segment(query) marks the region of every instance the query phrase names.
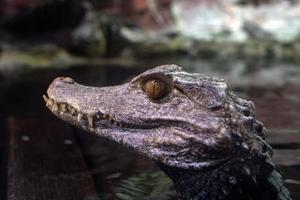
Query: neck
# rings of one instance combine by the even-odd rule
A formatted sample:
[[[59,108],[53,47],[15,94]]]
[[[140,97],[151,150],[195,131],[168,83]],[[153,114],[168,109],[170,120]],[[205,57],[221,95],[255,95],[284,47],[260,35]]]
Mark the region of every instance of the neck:
[[[159,163],[158,166],[173,180],[176,191],[180,200],[212,200],[216,199],[221,200],[277,200],[279,196],[280,190],[285,189],[282,185],[281,180],[274,180],[270,181],[274,176],[278,176],[278,172],[271,170],[267,170],[266,174],[254,175],[252,174],[253,169],[248,168],[245,163],[227,163],[221,166],[219,166],[213,169],[197,170],[189,170],[172,167]],[[287,197],[281,200],[286,200],[290,199],[287,192],[283,194]]]

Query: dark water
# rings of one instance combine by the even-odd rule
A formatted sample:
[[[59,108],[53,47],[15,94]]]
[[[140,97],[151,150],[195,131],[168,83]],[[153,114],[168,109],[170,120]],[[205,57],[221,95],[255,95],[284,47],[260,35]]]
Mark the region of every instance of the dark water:
[[[254,60],[243,61],[239,60],[220,60],[216,61],[210,60],[201,60],[194,58],[165,57],[158,59],[144,59],[141,63],[134,66],[120,66],[116,65],[106,66],[76,66],[66,69],[45,69],[23,72],[16,76],[4,76],[0,82],[0,112],[2,132],[0,136],[5,137],[5,122],[8,117],[13,116],[26,118],[31,117],[43,118],[59,123],[63,123],[50,114],[44,105],[42,98],[48,86],[55,77],[62,76],[72,77],[76,81],[85,85],[102,86],[120,84],[129,80],[136,75],[153,66],[160,64],[174,63],[184,67],[187,71],[222,77],[230,83],[231,88],[242,96],[255,102],[257,110],[257,117],[268,127],[270,134],[269,141],[275,149],[274,159],[283,175],[286,184],[291,191],[294,199],[300,199],[300,149],[300,68],[297,64]],[[155,164],[122,147],[79,130],[74,129],[85,159],[92,174],[97,189],[99,193],[111,192],[115,184],[127,177],[151,170],[156,170]],[[5,163],[2,158],[1,170],[5,175]],[[1,145],[2,150],[6,145]],[[6,185],[2,180],[1,185]]]

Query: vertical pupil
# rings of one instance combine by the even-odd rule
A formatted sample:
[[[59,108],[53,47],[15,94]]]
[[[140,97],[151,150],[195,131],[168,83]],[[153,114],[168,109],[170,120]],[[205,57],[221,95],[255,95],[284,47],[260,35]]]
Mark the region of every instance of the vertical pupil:
[[[153,86],[152,88],[153,88],[152,92],[154,96],[157,96],[157,92],[159,91],[156,91],[156,87],[157,83],[158,82],[154,81],[152,82]]]

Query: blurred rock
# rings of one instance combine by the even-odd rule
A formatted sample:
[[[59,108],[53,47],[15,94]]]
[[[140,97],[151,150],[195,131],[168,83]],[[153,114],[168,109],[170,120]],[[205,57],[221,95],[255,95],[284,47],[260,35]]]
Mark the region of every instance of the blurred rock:
[[[106,39],[101,27],[99,20],[89,4],[86,3],[87,10],[86,14],[84,18],[78,27],[72,32],[70,46],[72,52],[83,56],[94,57],[102,57],[105,55],[106,51]]]
[[[258,25],[254,24],[251,22],[245,21],[244,26],[244,30],[247,34],[249,38],[259,40],[267,39],[270,40],[272,39],[272,35],[261,29]]]
[[[200,57],[204,59],[218,58],[223,59],[239,59],[243,58],[293,61],[300,62],[300,23],[300,3],[286,0],[251,0],[247,1],[233,0],[228,1],[222,0],[165,0],[161,1],[155,0],[136,0],[122,1],[118,0],[106,1],[78,1],[72,0],[52,1],[24,0],[18,1],[12,0],[5,3],[0,3],[1,8],[0,31],[0,49],[4,52],[18,52],[23,51],[27,55],[27,49],[36,48],[45,45],[51,44],[62,50],[70,57],[79,57],[84,60],[103,58],[136,58],[170,54],[176,55],[183,54]]]
[[[120,55],[125,48],[130,48],[132,43],[132,42],[122,34],[122,29],[125,27],[129,26],[127,21],[123,19],[116,16],[110,15],[100,15],[99,17],[102,29],[106,39],[106,52],[105,57],[116,57],[120,56]]]
[[[298,39],[300,34],[300,24],[299,20],[300,14],[299,10],[300,8],[300,3],[293,3],[284,0],[270,1],[269,4],[263,4],[259,6],[243,5],[233,1],[213,1],[216,3],[203,3],[202,1],[192,0],[182,1],[178,0],[173,3],[172,9],[179,32],[185,36],[200,40],[211,41],[221,41],[244,42],[252,38],[267,39],[272,38],[276,41],[281,42],[290,42]]]
[[[175,0],[171,3],[171,8],[176,27],[170,26],[166,29],[151,31],[137,27],[131,27],[121,26],[121,33],[129,42],[121,55],[148,56],[159,54],[169,54],[183,52],[192,55],[197,55],[203,58],[251,58],[255,59],[260,58],[267,59],[286,60],[300,62],[298,55],[300,42],[300,24],[298,19],[300,18],[300,4],[284,0],[264,1],[249,1],[249,4],[242,4],[238,1],[233,0],[229,1],[216,0],[212,1],[189,0],[185,1]]]
[[[173,1],[174,0],[129,0],[125,1],[119,0],[101,1],[91,0],[95,6],[96,10],[103,13],[107,13],[120,16],[123,18],[129,19],[133,25],[141,28],[147,30],[155,30],[157,31],[162,30],[166,30],[172,26],[173,22],[172,14],[170,10],[170,7]]]

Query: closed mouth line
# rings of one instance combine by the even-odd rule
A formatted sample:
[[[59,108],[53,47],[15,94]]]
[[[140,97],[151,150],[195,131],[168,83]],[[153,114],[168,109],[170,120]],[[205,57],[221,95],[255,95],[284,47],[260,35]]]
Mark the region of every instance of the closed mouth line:
[[[139,124],[141,125],[138,125],[130,123],[121,122],[114,119],[111,115],[99,112],[95,113],[89,113],[87,114],[80,111],[67,103],[62,102],[58,102],[53,99],[50,98],[45,95],[43,95],[44,100],[46,103],[46,105],[52,112],[61,116],[66,115],[68,115],[76,119],[78,123],[84,123],[86,122],[88,126],[87,126],[90,130],[94,130],[96,124],[99,123],[107,125],[122,128],[127,128],[146,129],[155,128],[159,126],[157,125],[149,124],[145,125]]]

